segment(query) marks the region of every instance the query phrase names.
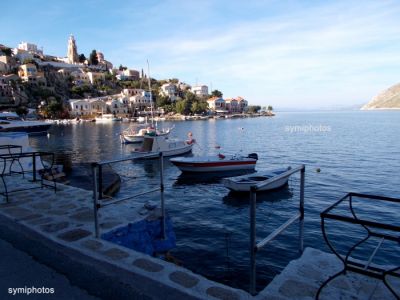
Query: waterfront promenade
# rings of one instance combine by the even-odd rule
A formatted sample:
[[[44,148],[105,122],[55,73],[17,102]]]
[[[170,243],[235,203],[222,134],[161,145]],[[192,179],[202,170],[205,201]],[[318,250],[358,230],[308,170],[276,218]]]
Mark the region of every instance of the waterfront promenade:
[[[86,291],[71,284],[68,278],[45,265],[41,264],[26,253],[17,249],[4,240],[0,240],[0,263],[1,267],[0,272],[0,299],[7,299],[46,299],[69,300],[75,299],[78,300],[95,300],[100,298],[89,295]],[[25,293],[17,293],[14,289],[25,287],[30,288],[39,288],[54,289],[54,293],[44,294],[46,293],[31,293],[28,295]],[[9,289],[13,290],[9,293]]]
[[[46,278],[54,276],[58,277],[57,272],[64,274],[74,286],[82,287],[89,293],[105,299],[291,299],[313,299],[322,282],[339,270],[341,266],[337,258],[332,255],[308,247],[300,259],[291,262],[285,270],[273,280],[271,284],[254,297],[242,290],[235,289],[206,279],[183,268],[94,237],[92,192],[59,184],[57,193],[49,189],[42,189],[18,192],[10,194],[10,203],[0,203],[0,237],[11,243],[14,249],[7,243],[2,245],[8,250],[4,253],[12,253],[17,261],[16,273],[6,272],[10,276],[4,277],[4,271],[14,267],[7,262],[3,264],[1,299],[9,286],[15,287],[27,280],[34,279],[35,284],[47,285]],[[328,286],[321,295],[321,299],[395,299],[388,290],[379,282],[363,276],[359,276],[349,273]],[[100,212],[100,227],[103,233],[125,224],[147,216],[142,214],[143,206],[132,210],[122,204]],[[54,281],[55,289],[60,284],[80,299],[92,298],[83,291],[76,289],[61,277]],[[25,255],[14,248],[23,250],[40,262],[44,263],[55,270],[34,266],[30,270],[31,262]],[[7,178],[14,187],[21,187],[34,184],[19,176]],[[26,265],[27,271],[23,272],[20,263]],[[400,288],[398,281],[396,287]]]

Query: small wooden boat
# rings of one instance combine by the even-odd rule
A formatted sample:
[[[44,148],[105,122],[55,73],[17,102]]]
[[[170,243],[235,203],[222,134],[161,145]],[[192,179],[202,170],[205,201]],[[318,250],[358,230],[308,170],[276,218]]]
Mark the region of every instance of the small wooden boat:
[[[179,157],[171,159],[170,158],[170,162],[179,168],[183,172],[203,173],[206,172],[226,172],[237,171],[254,170],[258,157],[256,153],[252,153],[247,156],[231,155],[226,156],[221,154],[210,156],[186,157]]]
[[[184,154],[192,151],[193,143],[189,140],[186,141],[178,139],[171,139],[164,135],[159,136],[157,135],[151,136],[145,134],[142,146],[138,148],[131,152],[136,155],[138,159],[142,158],[146,159],[159,157],[158,156],[161,151],[164,157],[175,156]]]
[[[240,192],[248,192],[253,185],[258,185],[258,191],[266,191],[276,189],[286,185],[291,174],[287,175],[269,185],[270,180],[277,176],[281,175],[291,169],[291,167],[287,168],[281,168],[263,172],[259,174],[253,174],[227,178],[221,179],[224,186],[233,191]]]

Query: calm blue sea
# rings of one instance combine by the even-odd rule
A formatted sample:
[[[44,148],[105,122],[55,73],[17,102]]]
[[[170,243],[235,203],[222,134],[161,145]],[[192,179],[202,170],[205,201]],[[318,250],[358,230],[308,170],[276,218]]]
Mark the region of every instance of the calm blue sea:
[[[174,135],[185,139],[190,130],[197,141],[193,155],[217,153],[258,153],[257,170],[264,170],[268,168],[301,164],[306,164],[305,216],[304,245],[327,250],[320,229],[320,212],[349,191],[376,194],[400,198],[400,111],[352,111],[348,112],[282,112],[271,118],[262,117],[258,118],[177,122],[161,122],[160,126],[168,127],[175,124]],[[166,161],[165,165],[166,205],[169,214],[173,220],[177,239],[177,248],[171,252],[183,265],[195,272],[236,287],[247,289],[248,284],[249,246],[249,207],[247,197],[230,194],[219,181],[195,180],[182,178],[178,169]],[[109,124],[87,124],[53,126],[50,136],[31,138],[31,144],[38,148],[56,152],[63,151],[71,153],[73,162],[89,162],[128,156],[135,145],[120,145],[118,133],[128,125],[119,123]],[[299,191],[299,175],[291,178],[288,186],[278,191],[258,196],[257,208],[257,235],[260,240],[288,219],[298,209]],[[257,272],[258,288],[264,287],[291,260],[299,256],[299,225],[293,224],[286,232],[257,254]],[[158,170],[158,165],[154,162],[132,164],[130,171],[138,179],[123,186],[125,194],[128,188],[135,189],[144,186],[154,177]],[[339,248],[344,250],[363,234],[356,228],[331,224],[329,232]],[[361,209],[378,215],[385,221],[398,222],[400,210],[387,206],[377,206],[373,202]],[[393,251],[388,248],[379,259],[385,263],[400,264],[399,249]],[[143,198],[142,201],[152,200],[156,202],[157,198]]]

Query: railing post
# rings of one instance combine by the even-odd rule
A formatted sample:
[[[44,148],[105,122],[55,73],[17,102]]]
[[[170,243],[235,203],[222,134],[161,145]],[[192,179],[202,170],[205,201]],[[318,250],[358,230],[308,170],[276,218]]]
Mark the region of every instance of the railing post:
[[[299,247],[300,253],[303,253],[304,247],[304,200],[305,180],[305,166],[303,165],[301,170],[300,179],[300,203],[299,208],[301,216],[300,218],[299,235],[299,239],[300,243]]]
[[[163,154],[162,152],[159,153],[160,167],[160,191],[161,211],[161,226],[162,238],[165,239],[166,239],[166,232],[165,215],[165,211],[164,192],[164,180],[163,175],[164,171]]]
[[[300,207],[299,207],[301,215],[301,219],[305,218],[304,217],[304,197],[305,179],[305,166],[303,165],[301,170],[300,185]]]
[[[250,286],[249,291],[251,295],[255,295],[256,291],[256,194],[257,188],[253,185],[250,190],[250,248],[249,246],[250,254]]]
[[[33,160],[32,164],[33,174],[33,182],[37,181],[36,180],[36,154],[37,153],[33,152]]]
[[[93,163],[92,165],[93,183],[93,203],[94,217],[95,233],[95,237],[97,238],[99,237],[99,233],[98,214],[98,189],[97,182],[98,184],[97,177],[98,165],[97,163]]]
[[[99,194],[98,199],[103,199],[103,178],[102,165],[100,165],[102,164],[98,165],[98,182],[99,180],[98,187],[98,192]]]

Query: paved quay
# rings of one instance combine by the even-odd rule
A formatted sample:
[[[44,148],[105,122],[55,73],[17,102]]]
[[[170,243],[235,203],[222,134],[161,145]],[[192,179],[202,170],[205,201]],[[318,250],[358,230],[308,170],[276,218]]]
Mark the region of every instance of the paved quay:
[[[71,300],[69,299],[95,300],[100,298],[89,295],[86,291],[71,284],[69,280],[65,276],[38,262],[26,253],[15,248],[8,242],[0,240],[0,299],[26,299],[28,298],[33,300],[38,299],[48,299]],[[41,293],[32,293],[28,295],[23,293],[18,293],[14,289],[27,287],[41,288]],[[43,288],[48,289],[49,294],[45,294]],[[54,293],[49,292],[52,288]],[[11,288],[11,293],[8,292]]]
[[[281,274],[275,277],[271,283],[258,296],[264,299],[314,299],[320,286],[330,277],[343,269],[342,264],[338,258],[333,254],[329,254],[313,248],[306,248],[302,255],[299,259],[291,261],[286,267]],[[322,291],[320,295],[320,299],[368,299],[383,300],[396,299],[394,295],[390,292],[381,280],[376,279],[351,272],[347,272],[347,275],[342,275],[332,280]],[[400,279],[388,280],[399,294],[400,292]]]
[[[0,197],[0,238],[10,242],[14,248],[22,250],[38,261],[52,268],[40,269],[36,272],[26,272],[27,279],[35,278],[36,282],[45,284],[45,279],[52,274],[61,273],[67,278],[66,285],[72,287],[71,293],[79,293],[75,286],[83,287],[90,295],[81,290],[83,299],[92,295],[106,299],[225,299],[231,300],[252,299],[313,299],[320,285],[330,276],[337,272],[341,267],[340,261],[332,254],[328,254],[308,247],[300,259],[292,261],[267,287],[254,297],[242,290],[232,288],[209,280],[188,270],[170,263],[94,237],[93,208],[92,192],[69,186],[58,184],[58,192],[48,189],[39,189],[10,193],[10,202],[6,203],[4,197]],[[349,273],[334,281],[324,289],[320,299],[395,299],[388,290],[379,282],[364,276]],[[147,216],[143,214],[143,206],[132,207],[132,203],[122,202],[100,211],[100,228],[103,233]],[[7,179],[7,186],[12,189],[36,185],[18,176],[12,176]],[[15,282],[5,281],[2,286],[10,284],[17,285],[24,277],[15,274]],[[9,265],[2,263],[2,272],[7,272]],[[28,270],[30,265],[29,259],[26,263]],[[8,247],[7,253],[14,251]],[[400,284],[395,284],[400,292]]]

